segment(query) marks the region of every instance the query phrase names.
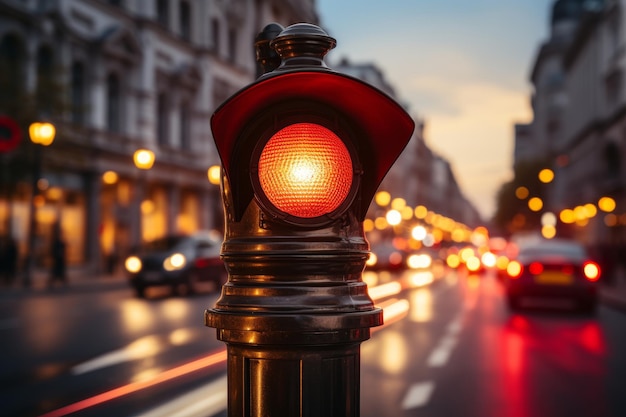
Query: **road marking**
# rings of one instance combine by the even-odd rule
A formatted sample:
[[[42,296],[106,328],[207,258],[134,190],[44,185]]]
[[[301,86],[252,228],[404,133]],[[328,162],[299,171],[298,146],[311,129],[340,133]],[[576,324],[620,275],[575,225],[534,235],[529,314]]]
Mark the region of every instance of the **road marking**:
[[[227,374],[210,383],[193,390],[161,406],[155,408],[145,413],[134,416],[135,417],[204,417],[216,414],[227,409],[227,400],[228,396],[227,387]]]
[[[226,362],[227,358],[227,353],[225,348],[217,351],[209,355],[193,361],[165,371],[146,380],[134,382],[107,391],[49,412],[38,417],[61,417],[81,411],[95,406],[148,388],[208,367]]]
[[[421,407],[425,405],[429,402],[431,396],[434,390],[435,386],[434,382],[430,381],[426,381],[428,382],[423,382],[412,385],[405,396],[402,405],[403,410]]]
[[[457,337],[452,335],[445,335],[441,340],[435,349],[432,351],[427,360],[427,365],[430,367],[439,367],[444,366],[447,362],[453,350],[457,343]]]

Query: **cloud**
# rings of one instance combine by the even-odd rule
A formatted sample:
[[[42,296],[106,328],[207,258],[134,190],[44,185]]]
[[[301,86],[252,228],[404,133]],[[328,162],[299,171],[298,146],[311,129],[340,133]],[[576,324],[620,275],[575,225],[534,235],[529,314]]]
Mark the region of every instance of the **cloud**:
[[[441,77],[431,76],[411,79],[411,91],[425,91],[429,94],[439,93],[446,101],[438,106],[423,109],[421,113],[426,123],[426,141],[433,150],[447,159],[453,166],[457,180],[466,195],[477,207],[484,216],[489,217],[493,212],[495,195],[501,184],[509,179],[513,156],[514,132],[514,123],[530,121],[531,117],[527,94],[494,84],[457,79],[453,81],[445,75]],[[456,109],[452,113],[447,109]]]

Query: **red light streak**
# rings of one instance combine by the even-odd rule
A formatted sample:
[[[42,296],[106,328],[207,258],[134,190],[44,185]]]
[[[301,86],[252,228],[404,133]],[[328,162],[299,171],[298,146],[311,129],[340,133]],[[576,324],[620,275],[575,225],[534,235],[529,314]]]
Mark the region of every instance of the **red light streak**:
[[[39,417],[62,417],[121,397],[156,385],[219,363],[226,361],[227,357],[226,349],[222,349],[205,357],[199,359],[165,371],[148,380],[131,383],[105,392],[63,407],[49,412]]]

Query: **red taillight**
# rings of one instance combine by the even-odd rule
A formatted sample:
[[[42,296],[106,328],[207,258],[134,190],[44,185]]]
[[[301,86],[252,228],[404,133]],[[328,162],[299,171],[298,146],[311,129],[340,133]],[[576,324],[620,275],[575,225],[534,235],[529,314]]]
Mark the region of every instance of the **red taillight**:
[[[200,258],[195,260],[195,267],[200,268],[204,268],[220,264],[222,261],[218,258]]]
[[[523,267],[519,262],[515,261],[511,261],[507,266],[506,270],[508,275],[511,279],[515,279],[520,277],[521,276],[523,271]]]
[[[583,272],[586,279],[590,281],[596,281],[600,278],[601,272],[599,265],[597,263],[590,261],[588,261],[583,264]]]
[[[534,275],[538,275],[542,273],[544,269],[544,268],[542,264],[538,262],[534,262],[529,265],[529,272]]]

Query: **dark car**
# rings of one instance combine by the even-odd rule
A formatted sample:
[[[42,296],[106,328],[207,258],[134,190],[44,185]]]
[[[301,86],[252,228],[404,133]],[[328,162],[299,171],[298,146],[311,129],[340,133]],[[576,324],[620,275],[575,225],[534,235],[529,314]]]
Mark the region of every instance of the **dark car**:
[[[513,309],[521,308],[523,299],[566,299],[573,300],[581,308],[587,311],[594,311],[597,304],[597,287],[601,272],[598,264],[591,259],[587,251],[583,245],[575,241],[563,239],[538,239],[519,246],[517,257],[509,262],[507,269],[507,276],[504,282],[509,306]]]
[[[219,289],[226,279],[226,273],[223,262],[220,257],[222,239],[220,234],[216,232],[199,232],[191,235],[172,235],[157,239],[147,243],[136,249],[125,261],[124,265],[129,274],[130,285],[135,289],[137,296],[144,297],[146,288],[153,286],[169,286],[178,294],[196,293],[206,282],[212,282],[215,289]]]

